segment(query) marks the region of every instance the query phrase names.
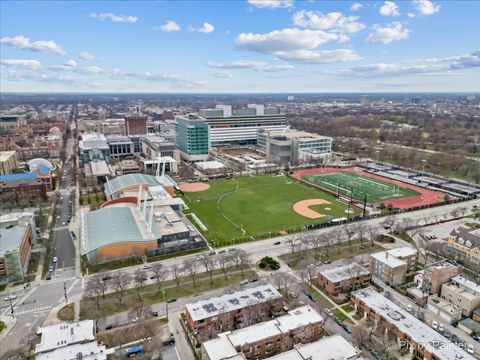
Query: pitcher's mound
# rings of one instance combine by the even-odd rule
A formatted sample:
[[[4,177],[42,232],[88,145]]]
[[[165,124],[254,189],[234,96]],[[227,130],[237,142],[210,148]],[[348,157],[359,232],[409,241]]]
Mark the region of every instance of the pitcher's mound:
[[[314,210],[310,209],[310,206],[317,205],[331,204],[331,203],[323,199],[306,199],[308,200],[303,200],[296,203],[293,206],[294,211],[303,216],[314,219],[323,217],[326,215],[322,214],[321,214]]]
[[[197,192],[204,191],[210,188],[210,185],[201,182],[198,182],[194,183],[184,183],[179,185],[179,188],[184,192]]]

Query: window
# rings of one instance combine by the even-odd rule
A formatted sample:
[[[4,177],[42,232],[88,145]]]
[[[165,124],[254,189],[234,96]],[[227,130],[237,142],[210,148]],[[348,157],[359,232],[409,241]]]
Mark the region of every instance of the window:
[[[256,345],[255,348],[257,350],[261,348],[261,345]]]

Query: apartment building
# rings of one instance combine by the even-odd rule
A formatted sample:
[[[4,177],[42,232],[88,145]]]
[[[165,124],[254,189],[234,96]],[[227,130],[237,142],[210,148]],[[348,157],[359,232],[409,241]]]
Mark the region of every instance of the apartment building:
[[[442,285],[441,294],[441,298],[462,309],[462,314],[467,317],[470,317],[474,311],[480,307],[480,285],[468,279],[461,275],[457,275],[450,280],[452,282]]]
[[[407,262],[392,255],[387,251],[383,251],[377,253],[371,254],[370,259],[370,271],[372,275],[378,278],[384,282],[389,285],[395,286],[403,284],[405,282],[408,266]]]
[[[418,251],[413,247],[409,246],[405,246],[403,247],[395,248],[387,251],[391,257],[392,256],[393,256],[406,262],[407,264],[407,271],[411,271],[415,269],[415,267],[418,257]]]
[[[220,360],[225,358],[225,353],[234,355],[239,354],[243,354],[246,360],[255,359],[262,359],[292,349],[296,343],[309,343],[319,339],[324,322],[324,318],[310,306],[307,305],[290,311],[285,315],[269,321],[257,324],[233,331],[226,332],[218,335],[218,338],[202,343],[202,359],[207,360]]]
[[[270,284],[267,284],[212,298],[185,305],[187,323],[190,330],[197,334],[201,338],[211,338],[214,333],[230,330],[250,324],[258,320],[271,308],[275,308],[281,304],[282,295]]]
[[[318,273],[318,277],[314,281],[327,292],[330,296],[334,296],[346,292],[363,288],[369,285],[371,277],[370,271],[357,263],[350,264],[342,265],[332,268],[323,270]]]
[[[366,318],[371,319],[377,328],[383,328],[385,332],[386,337],[396,339],[397,345],[401,345],[404,349],[409,351],[412,357],[427,360],[450,360],[455,359],[470,360],[474,360],[475,358],[443,336],[426,324],[373,289],[369,287],[352,293],[351,302],[355,309]]]
[[[15,151],[0,151],[0,175],[4,175],[11,174],[17,169],[18,165],[17,157]]]
[[[458,229],[454,229],[449,235],[448,242],[449,251],[450,250],[457,260],[470,264],[474,267],[480,269],[480,229],[473,230],[469,228],[459,227]]]

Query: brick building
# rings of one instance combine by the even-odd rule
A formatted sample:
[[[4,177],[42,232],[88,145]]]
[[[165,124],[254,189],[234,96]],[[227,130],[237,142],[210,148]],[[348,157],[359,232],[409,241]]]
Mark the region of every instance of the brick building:
[[[129,116],[125,116],[125,131],[126,135],[142,135],[147,134],[148,130],[147,129],[147,116],[137,115],[127,115]]]
[[[197,334],[200,339],[210,338],[216,333],[231,330],[252,324],[257,321],[273,307],[278,307],[281,303],[282,296],[271,284],[267,284],[212,298],[186,305],[186,318],[189,329]]]
[[[328,269],[323,270],[319,272],[318,276],[314,281],[330,295],[333,296],[345,292],[347,292],[368,286],[371,278],[370,271],[366,269],[357,263],[353,263],[351,264],[343,265]]]
[[[426,360],[450,360],[455,359],[470,360],[474,360],[475,358],[443,336],[426,324],[411,314],[388,299],[382,294],[369,287],[352,293],[351,302],[356,310],[366,318],[370,319],[374,322],[377,329],[383,329],[385,336],[394,341],[396,345],[410,352],[412,358],[418,358]]]
[[[202,344],[202,359],[207,360],[217,360],[224,359],[226,354],[233,354],[242,353],[246,360],[255,359],[263,359],[270,356],[290,350],[298,343],[306,344],[318,340],[320,337],[324,321],[323,317],[316,312],[313,308],[307,305],[290,311],[285,315],[269,321],[257,324],[233,331],[226,332],[221,334],[216,338]]]

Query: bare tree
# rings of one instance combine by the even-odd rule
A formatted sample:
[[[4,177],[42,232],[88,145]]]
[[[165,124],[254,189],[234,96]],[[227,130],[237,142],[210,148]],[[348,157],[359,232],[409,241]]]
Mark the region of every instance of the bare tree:
[[[352,337],[356,345],[359,349],[362,349],[362,346],[365,344],[369,337],[368,333],[364,327],[360,325],[358,325],[352,328]]]
[[[299,243],[300,242],[298,237],[295,235],[291,235],[293,236],[289,236],[285,241],[286,244],[292,247],[291,248],[292,253],[295,253],[295,248]]]
[[[459,210],[462,215],[462,217],[464,217],[467,210],[467,208],[465,206],[461,206],[459,209]]]
[[[103,282],[97,275],[89,280],[86,287],[86,292],[87,296],[91,297],[95,297],[96,305],[98,310],[100,307],[100,297],[104,292]]]
[[[383,225],[386,227],[388,227],[390,232],[393,230],[394,226],[395,225],[397,221],[397,217],[394,215],[388,215],[383,222]]]
[[[239,250],[239,261],[242,277],[244,274],[244,269],[245,269],[251,266],[251,261],[246,251],[243,250]]]
[[[134,277],[134,281],[139,301],[142,301],[140,293],[147,279],[147,275],[145,271],[141,269],[137,269],[135,272]]]
[[[346,237],[348,243],[350,253],[352,250],[352,240],[356,233],[355,229],[351,226],[346,226],[342,228],[344,237]]]
[[[168,269],[165,268],[159,264],[153,266],[152,271],[154,274],[155,279],[159,288],[159,291],[162,291],[164,287],[164,282],[168,277],[170,273]]]
[[[183,273],[183,268],[182,268],[178,265],[176,264],[171,267],[172,274],[173,274],[176,285],[177,290],[178,290],[180,283],[181,274]]]
[[[121,305],[124,294],[124,292],[128,286],[131,281],[131,277],[126,273],[120,272],[116,272],[112,277],[112,282],[114,290],[115,290],[116,295]]]
[[[374,242],[376,239],[379,233],[378,228],[371,226],[367,228],[367,235],[370,241],[372,247],[374,246]]]
[[[232,262],[232,257],[225,253],[218,255],[218,263],[224,274],[226,280],[227,278],[228,280],[227,271],[228,268]]]
[[[141,301],[137,303],[136,303],[133,307],[129,312],[129,318],[131,319],[144,320],[150,319],[153,317],[152,310],[151,306]]]
[[[196,287],[195,277],[198,271],[199,266],[198,261],[196,258],[186,258],[183,262],[183,268],[186,274],[187,274],[192,277],[193,286]]]
[[[212,256],[207,253],[203,253],[197,258],[199,258],[199,262],[205,267],[205,271],[209,274],[210,282],[210,283],[214,282],[212,277],[216,264],[216,257]]]
[[[338,254],[339,252],[340,254],[340,249],[343,238],[343,231],[341,230],[342,229],[338,227],[336,228],[330,232],[332,241],[337,245]]]
[[[366,236],[368,226],[363,222],[358,222],[360,223],[356,224],[356,231],[358,235],[360,242],[360,246],[364,247],[363,246],[363,242]]]

